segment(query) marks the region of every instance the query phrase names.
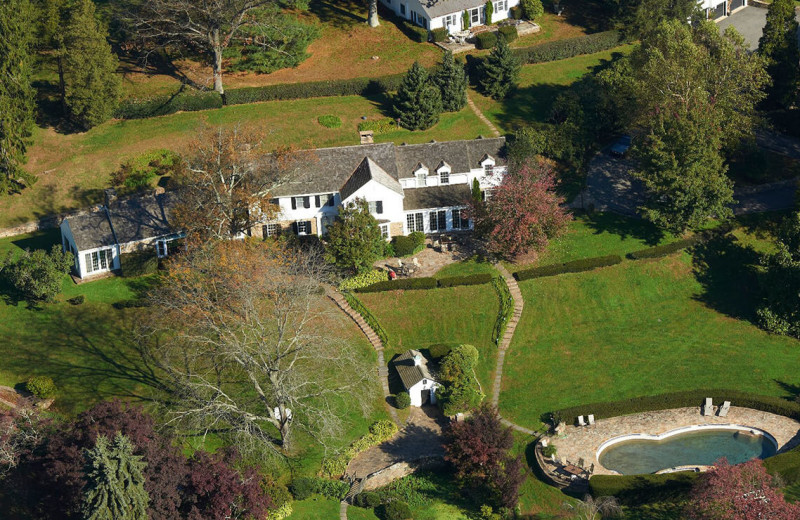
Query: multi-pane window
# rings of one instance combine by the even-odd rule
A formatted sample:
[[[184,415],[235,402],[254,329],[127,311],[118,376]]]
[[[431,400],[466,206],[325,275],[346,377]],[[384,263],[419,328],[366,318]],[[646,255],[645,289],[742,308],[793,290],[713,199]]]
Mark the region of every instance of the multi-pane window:
[[[168,256],[168,249],[166,240],[158,240],[156,243],[156,247],[157,255],[159,258],[163,258],[167,256]]]
[[[425,187],[427,184],[427,176],[425,172],[416,174],[416,183],[417,187]]]
[[[479,7],[469,10],[470,20],[470,25],[476,25],[482,23],[482,14],[484,7]]]
[[[375,214],[382,214],[383,212],[383,205],[382,201],[375,201],[373,202],[368,202],[369,210],[370,213]]]
[[[469,219],[464,216],[463,210],[459,209],[453,209],[452,212],[453,229],[469,229]]]
[[[440,177],[440,184],[449,184],[449,176],[450,172],[447,170],[441,170],[439,175]]]
[[[507,9],[507,0],[501,0],[494,2],[494,11],[495,13],[508,10]]]
[[[389,237],[389,225],[387,224],[381,224],[380,227],[381,235],[384,239],[388,239]]]
[[[306,235],[311,233],[311,221],[296,221],[297,235]]]
[[[429,214],[429,220],[430,228],[431,232],[438,231],[446,231],[447,227],[446,220],[446,210],[441,210],[439,211],[431,211]]]
[[[265,238],[278,236],[280,233],[280,225],[276,223],[269,223],[263,226],[263,235]]]
[[[459,15],[455,14],[453,14],[445,16],[444,20],[444,24],[445,28],[447,28],[451,26],[458,26],[458,21]]]
[[[85,254],[85,264],[87,273],[91,273],[96,271],[112,269],[113,265],[113,257],[111,249],[106,249]]]
[[[484,166],[484,170],[485,174],[489,176],[493,175],[494,169],[494,165],[491,163],[486,163]]]
[[[291,205],[292,209],[296,209],[301,208],[310,209],[311,205],[310,197],[306,196],[301,196],[299,197],[292,197],[291,201]]]
[[[421,213],[413,213],[407,215],[407,224],[408,232],[410,233],[415,231],[424,232],[424,214],[420,212]]]
[[[406,5],[401,3],[400,6],[400,14],[404,16],[405,16],[406,12]]]

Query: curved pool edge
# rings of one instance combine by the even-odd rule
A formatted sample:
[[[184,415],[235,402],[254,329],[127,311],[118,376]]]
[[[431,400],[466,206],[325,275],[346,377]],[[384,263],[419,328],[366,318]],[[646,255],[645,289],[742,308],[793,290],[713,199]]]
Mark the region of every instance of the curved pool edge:
[[[681,434],[702,431],[710,431],[717,430],[728,431],[732,430],[745,432],[763,437],[770,441],[775,447],[777,453],[780,449],[780,444],[774,436],[767,431],[760,428],[730,423],[728,424],[714,424],[694,425],[677,428],[660,434],[650,434],[640,433],[626,434],[614,437],[600,444],[595,454],[595,457],[599,464],[601,453],[608,448],[619,443],[632,440],[637,440],[660,441]],[[617,472],[604,466],[602,467],[608,471]]]

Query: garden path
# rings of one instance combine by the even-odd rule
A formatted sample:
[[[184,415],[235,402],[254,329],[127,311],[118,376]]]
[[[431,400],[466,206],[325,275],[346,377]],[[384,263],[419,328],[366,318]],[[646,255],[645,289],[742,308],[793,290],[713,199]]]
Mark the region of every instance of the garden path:
[[[494,137],[500,137],[501,134],[497,127],[482,113],[469,96],[469,91],[467,91],[467,102],[469,106],[482,122],[489,127]]]

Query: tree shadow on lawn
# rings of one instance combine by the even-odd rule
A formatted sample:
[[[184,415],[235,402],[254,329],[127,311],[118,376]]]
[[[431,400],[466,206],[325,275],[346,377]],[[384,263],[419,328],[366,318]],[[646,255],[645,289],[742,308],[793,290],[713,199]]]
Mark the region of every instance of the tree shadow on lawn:
[[[39,249],[41,249],[49,251],[53,245],[57,245],[61,243],[60,232],[58,228],[52,229],[36,233],[31,236],[27,236],[24,238],[16,238],[11,241],[12,244],[22,250],[28,249],[32,251]]]
[[[741,245],[736,237],[729,234],[694,247],[692,251],[693,270],[696,279],[703,287],[703,293],[694,297],[715,310],[733,318],[745,320],[755,323],[755,310],[760,297],[756,267],[761,256],[751,247]]]
[[[61,391],[56,403],[60,410],[78,411],[97,401],[117,397],[129,400],[152,401],[160,394],[165,395],[168,389],[157,368],[153,366],[146,352],[137,346],[134,337],[132,312],[122,312],[109,308],[85,304],[84,306],[52,308],[53,314],[49,322],[39,327],[29,336],[17,337],[12,348],[6,350],[4,364],[8,370],[22,374],[31,372],[52,377]]]
[[[334,0],[340,5],[335,5],[334,1],[312,0],[309,3],[309,12],[314,14],[320,21],[329,26],[339,29],[347,29],[361,23],[365,23],[367,19],[354,13],[355,9],[362,9],[363,5],[351,0]]]
[[[572,25],[585,28],[589,32],[597,32],[611,29],[613,25],[612,19],[617,1],[607,0],[562,0],[561,5],[563,8],[562,16],[566,18],[567,22]],[[545,8],[553,12],[552,6],[553,0],[544,1]]]
[[[603,213],[584,213],[584,219],[587,227],[593,230],[595,234],[610,233],[618,236],[622,239],[635,238],[640,239],[650,246],[656,245],[666,237],[665,233],[651,223],[643,219],[624,216],[611,212],[605,212]]]

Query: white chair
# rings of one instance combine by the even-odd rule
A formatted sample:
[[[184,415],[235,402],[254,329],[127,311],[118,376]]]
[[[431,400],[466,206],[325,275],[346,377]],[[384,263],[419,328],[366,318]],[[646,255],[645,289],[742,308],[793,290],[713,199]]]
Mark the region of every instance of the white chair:
[[[726,417],[729,411],[731,405],[730,401],[725,401],[719,409],[718,414],[721,417]]]
[[[712,416],[713,414],[713,407],[712,398],[705,398],[705,403],[702,408],[702,415],[705,416]]]
[[[582,415],[578,417],[578,425],[584,427],[582,426],[586,426],[586,424],[584,421],[584,416]]]
[[[588,423],[590,426],[594,426],[595,425],[595,421],[594,416],[595,415],[591,414],[589,415],[588,416]]]

